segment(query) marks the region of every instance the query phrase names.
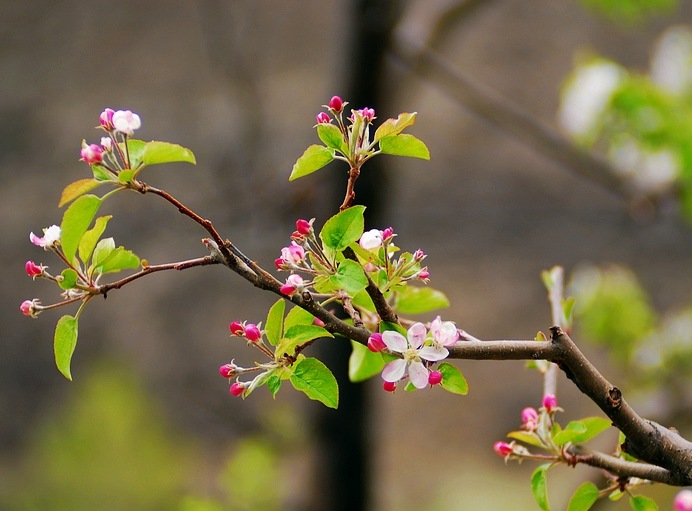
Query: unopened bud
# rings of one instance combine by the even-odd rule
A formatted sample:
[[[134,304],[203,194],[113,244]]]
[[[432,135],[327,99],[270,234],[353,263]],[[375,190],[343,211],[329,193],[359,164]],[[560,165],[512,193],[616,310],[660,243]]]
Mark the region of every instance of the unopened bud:
[[[338,96],[333,96],[329,102],[329,108],[336,113],[340,113],[342,111],[344,104],[342,99]]]
[[[382,386],[384,391],[392,393],[395,392],[396,388],[396,384],[395,382],[391,382],[385,381]]]
[[[542,404],[543,408],[549,413],[550,413],[556,410],[558,406],[558,404],[556,396],[552,394],[546,394],[543,399]]]
[[[329,116],[326,112],[321,112],[316,116],[316,120],[318,124],[327,124],[331,122],[331,118]]]
[[[245,389],[245,385],[239,382],[235,382],[230,386],[229,393],[236,397],[242,395]]]
[[[230,323],[229,328],[232,334],[232,335],[239,336],[243,336],[245,331],[245,329],[242,323],[237,321],[234,321]]]
[[[373,352],[377,353],[383,350],[387,347],[384,341],[381,333],[374,332],[376,333],[371,334],[368,340],[367,345],[368,349]]]
[[[512,446],[505,442],[499,441],[494,444],[493,448],[495,452],[499,455],[503,457],[510,455],[513,451]]]
[[[250,323],[245,326],[245,336],[248,340],[252,342],[256,342],[260,340],[262,336],[260,329],[254,324]]]
[[[431,385],[435,385],[440,384],[443,378],[443,376],[441,372],[437,371],[431,371],[429,374],[428,379],[428,383]]]

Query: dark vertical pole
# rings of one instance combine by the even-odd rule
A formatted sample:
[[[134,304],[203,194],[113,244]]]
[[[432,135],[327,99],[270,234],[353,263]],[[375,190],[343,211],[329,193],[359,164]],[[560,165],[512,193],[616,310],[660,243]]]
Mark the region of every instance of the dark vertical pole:
[[[348,360],[351,349],[347,342],[324,343],[320,357],[333,371],[339,383],[340,403],[338,410],[321,409],[317,418],[322,473],[318,475],[320,488],[317,493],[314,509],[333,511],[365,511],[372,509],[371,492],[371,469],[368,412],[369,408],[368,393],[374,390],[373,385],[368,383],[353,384],[348,381]],[[385,55],[397,16],[398,0],[356,0],[353,4],[353,18],[350,23],[351,47],[346,92],[343,97],[350,102],[346,109],[368,107],[384,111],[387,70],[385,64]],[[383,206],[379,191],[384,185],[383,168],[378,157],[366,164],[356,184],[356,203],[366,205],[366,226],[383,228],[382,221]],[[333,204],[341,204],[345,190],[346,177],[344,173],[344,180],[334,180]]]

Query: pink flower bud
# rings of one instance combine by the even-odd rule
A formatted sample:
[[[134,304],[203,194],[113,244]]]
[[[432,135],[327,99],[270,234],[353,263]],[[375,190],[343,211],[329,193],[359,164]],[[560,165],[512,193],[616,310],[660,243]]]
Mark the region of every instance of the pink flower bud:
[[[389,240],[394,234],[393,228],[392,227],[388,227],[382,231],[382,237],[383,241]]]
[[[377,353],[383,350],[387,347],[384,341],[381,333],[376,332],[371,334],[368,340],[367,345],[368,349],[373,352]]]
[[[93,144],[83,146],[80,152],[81,159],[85,162],[90,165],[94,165],[99,163],[103,161],[103,151],[99,145]]]
[[[235,382],[230,386],[229,393],[236,397],[242,395],[245,389],[245,385],[239,382]]]
[[[101,137],[100,144],[104,152],[108,152],[112,151],[112,146],[113,142],[111,138],[109,137]]]
[[[40,311],[36,308],[40,305],[40,302],[37,298],[32,300],[27,300],[23,301],[20,305],[20,311],[26,316],[36,317]]]
[[[427,269],[423,269],[419,272],[418,277],[418,279],[422,281],[426,281],[429,280],[430,275],[428,270]]]
[[[673,504],[675,511],[692,511],[692,490],[688,489],[683,489],[678,493],[674,499]]]
[[[118,110],[112,114],[112,122],[115,130],[127,135],[132,135],[136,129],[141,128],[141,121],[139,116],[129,110]]]
[[[236,373],[237,366],[232,363],[228,363],[230,364],[225,364],[219,367],[219,373],[222,377],[227,378],[232,378]]]
[[[305,236],[309,235],[312,230],[312,227],[311,222],[308,221],[303,219],[298,219],[296,222],[296,226],[297,232],[304,236]]]
[[[286,262],[282,257],[275,259],[274,263],[276,267],[278,270],[282,270],[284,269],[286,265]]]
[[[28,276],[34,278],[43,274],[44,268],[38,265],[32,261],[27,261],[25,264],[25,269]]]
[[[230,323],[229,328],[232,334],[232,335],[239,336],[243,336],[245,333],[245,329],[242,323],[237,321],[235,321]]]
[[[396,382],[390,382],[387,381],[383,382],[383,390],[391,393],[395,392],[396,388]]]
[[[431,385],[435,385],[440,384],[443,378],[443,376],[441,372],[437,371],[431,371],[429,374],[428,379],[428,383]]]
[[[245,326],[245,336],[248,340],[252,342],[256,342],[260,340],[262,336],[260,329],[254,324],[250,323]]]
[[[313,320],[313,324],[320,327],[324,327],[325,325],[324,321],[316,317]]]
[[[285,295],[290,296],[295,292],[303,288],[303,280],[301,276],[297,274],[292,274],[286,279],[286,283],[280,287],[280,292]]]
[[[336,113],[340,113],[342,111],[344,104],[343,105],[343,100],[338,96],[333,96],[329,102],[329,108]]]
[[[357,111],[363,116],[363,117],[366,122],[371,122],[375,117],[375,113],[374,109],[370,108],[364,108]]]
[[[30,233],[29,238],[32,243],[43,248],[46,250],[52,249],[55,245],[60,239],[61,234],[61,230],[59,226],[55,225],[44,229],[43,228],[44,236],[39,238],[32,232]]]
[[[513,451],[512,446],[505,442],[499,441],[494,444],[493,448],[495,452],[499,455],[503,457],[510,455]]]
[[[327,124],[331,122],[331,118],[329,116],[326,112],[320,112],[316,117],[317,123],[320,124]]]
[[[556,396],[551,394],[546,394],[543,398],[542,405],[548,413],[550,413],[556,410],[558,406],[558,404]]]
[[[534,431],[537,427],[538,413],[535,408],[527,407],[522,410],[521,414],[521,418],[524,428],[530,431]]]
[[[299,245],[294,241],[292,241],[290,246],[282,248],[281,253],[281,259],[287,264],[292,265],[296,265],[300,263],[304,260],[305,256],[305,251],[303,247]]]
[[[426,256],[424,252],[420,249],[417,249],[413,254],[414,259],[419,262],[423,260]]]
[[[105,130],[110,131],[114,129],[113,122],[113,118],[114,110],[110,108],[106,108],[100,115],[99,121],[101,125]]]

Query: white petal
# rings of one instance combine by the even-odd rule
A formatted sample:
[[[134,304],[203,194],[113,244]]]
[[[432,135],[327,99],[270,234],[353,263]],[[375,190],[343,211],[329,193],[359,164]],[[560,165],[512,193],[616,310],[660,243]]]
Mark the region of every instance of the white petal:
[[[383,340],[387,346],[389,350],[397,352],[402,353],[408,348],[408,344],[406,340],[402,335],[395,331],[385,331],[382,335]]]
[[[418,356],[426,360],[431,361],[438,361],[443,359],[447,357],[449,353],[447,349],[433,346],[426,346],[418,351]]]
[[[422,323],[418,322],[411,326],[408,330],[408,339],[411,346],[415,348],[422,346],[425,341],[427,333],[426,327]]]
[[[385,381],[390,382],[396,382],[400,380],[404,375],[406,368],[406,363],[403,359],[400,359],[389,362],[382,371],[382,377]]]
[[[416,388],[421,389],[425,388],[428,384],[428,379],[429,375],[428,371],[422,363],[420,362],[413,361],[410,365],[408,370],[409,378],[411,382]]]
[[[455,324],[450,321],[442,323],[441,327],[439,331],[439,343],[443,346],[449,346],[453,345],[457,342],[459,338],[459,334]]]

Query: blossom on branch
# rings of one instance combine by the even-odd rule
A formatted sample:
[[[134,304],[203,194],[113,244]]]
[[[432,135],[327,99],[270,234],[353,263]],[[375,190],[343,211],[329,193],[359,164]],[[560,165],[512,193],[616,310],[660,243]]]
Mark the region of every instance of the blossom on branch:
[[[133,135],[134,131],[141,127],[141,121],[139,115],[128,110],[118,110],[112,114],[112,122],[115,130],[129,136]]]
[[[60,227],[56,225],[51,226],[43,229],[44,235],[43,237],[38,237],[32,232],[30,233],[29,238],[31,242],[35,245],[39,246],[47,250],[54,248],[55,244],[60,240],[61,231]]]

